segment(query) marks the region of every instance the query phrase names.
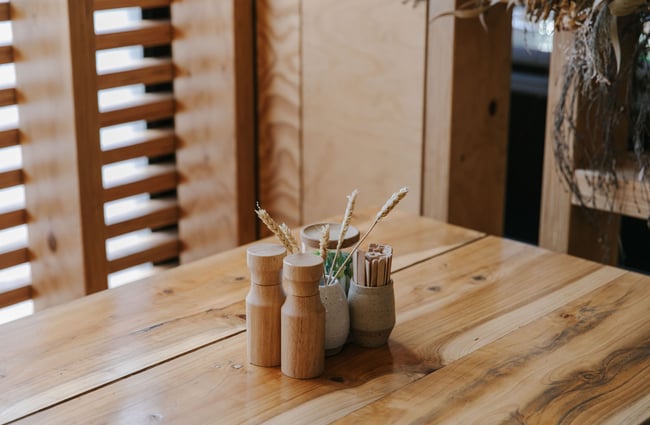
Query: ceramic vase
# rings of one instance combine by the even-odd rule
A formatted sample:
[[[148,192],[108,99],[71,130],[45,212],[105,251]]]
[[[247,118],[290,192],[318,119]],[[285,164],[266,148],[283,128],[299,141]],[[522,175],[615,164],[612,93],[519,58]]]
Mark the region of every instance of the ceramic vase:
[[[329,285],[320,284],[319,289],[321,301],[325,308],[326,315],[325,326],[325,356],[331,356],[340,352],[348,337],[350,325],[348,302],[345,291],[337,278],[334,283]]]
[[[363,347],[377,347],[386,344],[395,324],[395,305],[393,283],[392,279],[387,285],[376,287],[369,287],[357,285],[353,279],[350,284],[348,298],[350,317],[350,330],[352,341]]]

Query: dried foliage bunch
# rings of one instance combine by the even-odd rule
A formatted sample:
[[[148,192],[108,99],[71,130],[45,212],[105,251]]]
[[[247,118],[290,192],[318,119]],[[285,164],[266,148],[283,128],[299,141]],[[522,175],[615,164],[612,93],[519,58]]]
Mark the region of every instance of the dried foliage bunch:
[[[603,197],[612,210],[616,207],[617,191],[621,186],[620,172],[621,156],[632,149],[637,166],[636,179],[646,184],[634,186],[644,188],[650,181],[648,173],[650,162],[647,152],[650,146],[650,0],[507,0],[508,5],[525,6],[527,18],[534,22],[553,18],[556,31],[574,31],[573,45],[567,46],[563,84],[554,117],[554,151],[557,169],[569,190],[583,206],[594,206],[598,195]],[[503,1],[495,0],[469,0],[457,10],[449,13],[458,17],[481,17],[486,10]],[[580,191],[574,173],[576,166],[597,171],[587,182],[591,190],[584,193]],[[650,193],[634,193],[637,206],[650,204]],[[607,247],[606,233],[600,232],[600,237]],[[574,150],[571,140],[576,140],[580,150]]]

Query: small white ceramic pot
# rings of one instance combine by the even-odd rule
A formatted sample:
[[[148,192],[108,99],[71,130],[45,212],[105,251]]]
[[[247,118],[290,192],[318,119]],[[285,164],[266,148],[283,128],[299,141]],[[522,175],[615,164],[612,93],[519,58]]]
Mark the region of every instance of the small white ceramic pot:
[[[325,356],[331,356],[340,352],[348,337],[350,326],[348,302],[344,290],[337,279],[334,284],[326,285],[320,285],[319,288],[321,301],[325,308],[326,313],[325,332]]]
[[[350,312],[350,328],[351,338],[354,343],[364,347],[378,347],[387,343],[390,334],[395,324],[395,307],[393,281],[384,286],[372,287],[360,286],[352,279],[348,295],[348,301]]]

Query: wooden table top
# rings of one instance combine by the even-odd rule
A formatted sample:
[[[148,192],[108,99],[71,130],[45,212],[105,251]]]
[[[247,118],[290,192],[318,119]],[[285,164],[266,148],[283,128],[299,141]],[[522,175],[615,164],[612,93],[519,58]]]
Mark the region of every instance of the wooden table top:
[[[370,240],[391,244],[395,249],[394,272],[397,322],[387,346],[371,350],[347,344],[340,354],[326,359],[324,375],[313,380],[295,380],[282,375],[279,368],[260,368],[246,363],[245,297],[250,285],[243,247],[165,272],[142,281],[100,293],[0,326],[0,423],[70,424],[79,423],[295,423],[576,424],[639,424],[650,419],[650,277],[644,276],[395,211],[375,229]],[[352,222],[362,230],[369,225],[370,215],[361,214]]]

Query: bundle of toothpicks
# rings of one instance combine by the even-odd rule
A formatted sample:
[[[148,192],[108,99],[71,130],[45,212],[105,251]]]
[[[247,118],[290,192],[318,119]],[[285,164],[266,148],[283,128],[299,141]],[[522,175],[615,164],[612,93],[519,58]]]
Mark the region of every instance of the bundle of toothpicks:
[[[367,251],[359,250],[354,254],[353,263],[353,276],[354,280],[358,285],[363,286],[375,287],[387,285],[391,279],[392,259],[393,253],[392,246],[375,243],[370,243]]]
[[[387,216],[408,193],[408,188],[404,187],[393,193],[376,215],[372,223],[368,229],[354,246],[348,256],[335,272],[335,264],[352,217],[358,192],[356,189],[347,197],[348,201],[341,225],[341,229],[335,253],[328,271],[325,267],[323,279],[325,284],[332,284],[336,281],[336,277],[344,270],[350,260],[355,259],[353,270],[356,282],[361,285],[372,286],[380,286],[389,284],[392,260],[392,248],[386,245],[370,244],[367,252],[359,250],[360,246],[376,226],[380,222]],[[261,208],[259,202],[255,211],[259,218],[266,226],[280,241],[290,254],[300,253],[301,251],[296,240],[291,231],[284,223],[280,225],[272,219],[267,211]],[[327,259],[327,245],[329,241],[329,224],[322,228],[319,254],[323,260]],[[363,280],[356,279],[360,275],[359,268],[363,268]],[[364,258],[363,262],[357,258],[362,254]]]

